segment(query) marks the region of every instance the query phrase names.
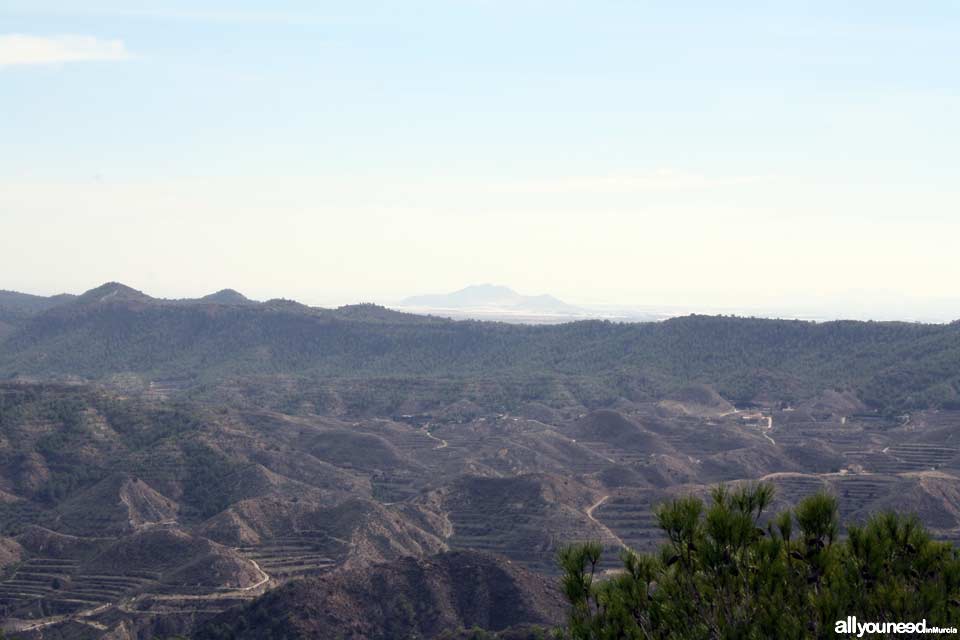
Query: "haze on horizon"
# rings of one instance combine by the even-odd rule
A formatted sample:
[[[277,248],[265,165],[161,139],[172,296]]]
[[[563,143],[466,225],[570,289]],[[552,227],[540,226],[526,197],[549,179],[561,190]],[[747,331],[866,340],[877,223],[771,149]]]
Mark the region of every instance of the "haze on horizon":
[[[823,2],[802,8],[716,7],[713,3],[515,2],[308,3],[198,2],[68,2],[9,0],[0,11],[0,288],[45,294],[79,292],[114,279],[161,297],[199,296],[229,286],[253,298],[289,297],[315,304],[399,300],[410,295],[447,292],[480,282],[504,283],[525,294],[549,293],[571,303],[700,305],[712,308],[781,308],[792,304],[883,309],[888,316],[908,307],[958,309],[960,202],[958,59],[960,9],[953,3],[837,5]]]

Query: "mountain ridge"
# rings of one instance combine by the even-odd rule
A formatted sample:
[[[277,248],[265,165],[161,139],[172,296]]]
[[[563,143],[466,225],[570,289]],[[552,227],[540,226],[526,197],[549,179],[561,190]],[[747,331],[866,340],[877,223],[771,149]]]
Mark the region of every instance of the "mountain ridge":
[[[202,380],[242,374],[298,374],[343,380],[390,376],[435,380],[472,376],[567,380],[600,375],[611,384],[616,380],[643,380],[643,385],[663,391],[699,383],[715,384],[719,393],[740,403],[774,392],[788,400],[801,400],[841,384],[855,390],[861,400],[876,408],[950,406],[960,402],[960,324],[936,325],[895,322],[834,321],[825,323],[718,316],[685,316],[659,322],[633,323],[588,320],[543,326],[452,320],[406,313],[372,305],[350,305],[333,310],[282,300],[245,304],[204,303],[157,299],[119,283],[106,283],[69,303],[59,304],[13,323],[0,343],[0,376],[104,379],[118,374]]]

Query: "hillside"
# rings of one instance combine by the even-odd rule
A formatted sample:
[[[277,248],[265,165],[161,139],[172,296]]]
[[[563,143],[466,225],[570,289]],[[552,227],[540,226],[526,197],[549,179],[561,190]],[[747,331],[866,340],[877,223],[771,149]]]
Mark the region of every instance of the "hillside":
[[[251,305],[158,300],[112,282],[23,320],[0,345],[0,376],[107,378],[117,374],[135,374],[146,379],[222,380],[226,376],[296,374],[332,379],[366,379],[389,376],[441,379],[467,376],[570,381],[586,376],[607,395],[626,384],[658,395],[696,383],[709,384],[730,402],[747,402],[772,396],[792,403],[834,388],[850,389],[873,409],[899,409],[948,406],[960,401],[960,323],[937,325],[843,321],[826,323],[723,317],[690,316],[657,323],[622,324],[594,321],[535,327],[481,322],[457,322],[399,313],[365,304],[330,311],[277,300]]]
[[[230,288],[220,290],[214,293],[201,297],[198,301],[203,303],[230,304],[237,304],[242,305],[253,304],[257,304],[256,301],[251,300],[239,292]]]
[[[0,289],[0,310],[7,312],[16,312],[26,316],[34,314],[75,299],[76,295],[62,294],[51,296],[41,296]]]
[[[204,628],[211,637],[314,637],[334,632],[349,637],[469,637],[474,625],[517,639],[530,637],[530,626],[558,620],[552,588],[557,550],[568,541],[599,540],[605,550],[603,569],[616,568],[619,549],[652,550],[661,541],[656,505],[676,495],[705,495],[716,482],[735,486],[764,479],[777,489],[777,509],[820,489],[836,494],[844,528],[883,508],[914,511],[939,539],[960,540],[960,411],[960,325],[843,322],[827,323],[693,316],[656,323],[577,322],[543,327],[447,320],[361,304],[325,310],[282,299],[254,302],[231,290],[188,300],[161,300],[118,283],[108,283],[75,298],[25,307],[1,344],[0,437],[0,610],[4,629],[26,639],[164,637]]]
[[[187,634],[218,614],[229,631],[242,610],[261,612],[245,618],[251,630],[265,624],[307,637],[327,624],[362,636],[382,628],[387,615],[427,638],[441,625],[497,628],[544,619],[536,604],[557,571],[556,550],[569,541],[600,540],[606,550],[604,568],[613,568],[622,546],[649,551],[662,540],[655,514],[657,504],[677,495],[705,495],[716,482],[735,486],[764,479],[777,489],[773,511],[820,489],[837,495],[843,526],[862,521],[881,507],[915,512],[939,539],[960,540],[960,411],[924,410],[890,418],[869,412],[848,392],[829,390],[793,406],[774,399],[736,410],[714,387],[695,386],[647,399],[622,384],[609,396],[572,384],[409,380],[393,386],[359,378],[344,386],[317,387],[310,379],[277,376],[221,382],[211,391],[130,394],[105,385],[0,382],[0,618],[17,637],[113,638],[126,633],[145,638]],[[429,559],[447,552],[493,552],[498,570],[470,560],[467,578],[458,568],[463,562]],[[509,601],[523,603],[527,614],[496,618],[509,607],[483,608],[498,597],[493,584],[518,584]],[[515,412],[485,409],[503,394],[517,399]],[[243,609],[259,596],[280,588],[264,608]],[[311,593],[298,592],[298,579],[320,577]],[[550,396],[554,409],[528,399],[534,393]],[[284,605],[301,597],[320,597],[316,605]],[[401,594],[393,601],[381,597],[381,583]],[[524,638],[526,632],[516,629],[502,637]],[[549,577],[525,580],[528,570]],[[473,583],[480,591],[457,595]],[[391,414],[384,407],[412,409]]]
[[[384,640],[413,637],[429,639],[461,629],[479,628],[490,631],[502,631],[522,625],[555,625],[562,619],[563,609],[558,588],[540,576],[494,556],[473,552],[449,552],[421,559],[408,558],[374,566],[363,571],[352,571],[290,583],[250,604],[242,611],[228,614],[202,628],[194,637],[198,640],[273,638],[338,638],[358,640]]]
[[[68,302],[76,297],[65,293],[53,296],[40,296],[5,290],[0,290],[0,342],[10,335],[30,317],[48,309]]]

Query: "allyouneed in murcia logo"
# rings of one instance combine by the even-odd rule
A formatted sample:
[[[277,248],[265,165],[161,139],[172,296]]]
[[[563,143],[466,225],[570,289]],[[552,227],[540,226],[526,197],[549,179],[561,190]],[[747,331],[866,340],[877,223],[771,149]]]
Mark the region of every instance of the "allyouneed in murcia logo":
[[[845,619],[836,621],[835,630],[836,634],[854,635],[859,638],[865,635],[894,633],[901,634],[957,634],[957,627],[946,627],[928,626],[925,619],[918,622],[872,622],[862,623],[858,622],[856,616],[849,616]]]

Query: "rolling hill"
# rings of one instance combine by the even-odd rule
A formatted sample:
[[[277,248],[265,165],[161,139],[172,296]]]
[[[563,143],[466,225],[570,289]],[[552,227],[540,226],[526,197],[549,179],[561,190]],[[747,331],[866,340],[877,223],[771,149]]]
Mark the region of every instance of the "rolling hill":
[[[513,627],[536,625],[547,627],[560,623],[564,608],[558,589],[538,575],[491,555],[461,551],[444,553],[420,559],[406,558],[355,571],[294,582],[257,600],[238,613],[233,612],[209,623],[196,633],[197,640],[248,639],[271,637],[296,638],[338,638],[358,640],[384,640],[413,637],[430,639],[459,630],[478,629],[502,633]]]
[[[960,411],[926,409],[889,417],[865,410],[849,391],[828,390],[792,406],[774,398],[735,408],[711,386],[697,385],[645,400],[623,386],[615,397],[574,393],[576,386],[518,386],[514,394],[548,388],[555,409],[527,399],[506,413],[463,399],[470,394],[488,404],[512,385],[489,386],[478,379],[426,384],[434,401],[413,413],[384,413],[394,401],[360,400],[422,391],[418,379],[397,388],[358,378],[354,387],[316,387],[309,379],[280,375],[219,383],[215,394],[174,391],[171,398],[114,389],[109,383],[61,384],[18,381],[0,382],[0,627],[23,639],[153,637],[201,633],[217,637],[322,637],[328,632],[350,637],[390,637],[393,632],[468,639],[473,625],[512,639],[536,637],[530,626],[557,621],[554,586],[557,548],[569,542],[599,539],[605,548],[603,569],[615,568],[621,547],[650,551],[661,541],[656,506],[674,495],[707,495],[716,482],[737,486],[763,480],[777,487],[775,511],[821,489],[837,495],[843,526],[884,508],[915,512],[939,539],[960,540]],[[583,400],[607,405],[592,410]]]
[[[0,376],[78,378],[98,381],[120,374],[134,374],[142,379],[179,378],[195,383],[235,376],[293,374],[343,381],[395,376],[428,380],[475,378],[570,381],[587,378],[606,395],[622,394],[624,384],[658,394],[700,383],[710,384],[727,399],[739,403],[775,396],[792,403],[834,388],[850,390],[871,408],[891,410],[951,405],[960,399],[960,323],[936,325],[842,321],[823,323],[727,317],[688,316],[657,323],[620,323],[585,321],[552,326],[524,326],[468,321],[459,322],[401,313],[366,304],[327,310],[285,301],[248,303],[228,294],[228,302],[158,300],[117,283],[109,283],[19,321],[0,344]]]

